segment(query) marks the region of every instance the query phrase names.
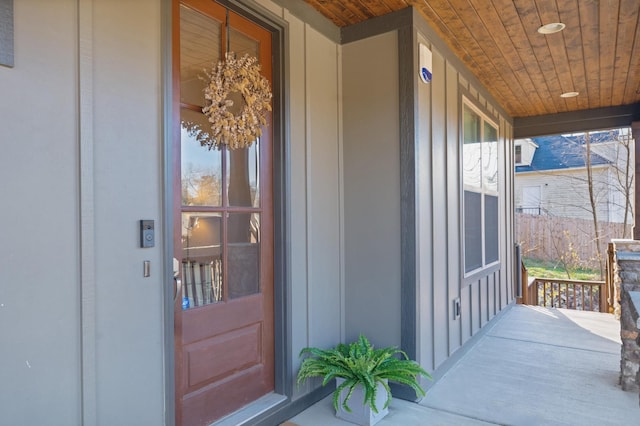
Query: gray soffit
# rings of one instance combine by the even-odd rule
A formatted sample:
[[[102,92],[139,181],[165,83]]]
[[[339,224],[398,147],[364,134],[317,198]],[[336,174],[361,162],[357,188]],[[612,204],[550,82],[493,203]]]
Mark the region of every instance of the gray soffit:
[[[338,27],[312,7],[303,1],[299,0],[271,0],[276,4],[288,10],[292,14],[315,29],[335,43],[341,43],[341,37],[340,28]]]

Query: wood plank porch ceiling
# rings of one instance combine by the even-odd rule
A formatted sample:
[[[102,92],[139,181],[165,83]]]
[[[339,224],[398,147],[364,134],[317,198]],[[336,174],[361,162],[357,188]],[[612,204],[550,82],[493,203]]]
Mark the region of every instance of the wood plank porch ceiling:
[[[525,117],[631,104],[640,102],[640,0],[304,0],[339,27],[351,25],[413,5],[431,26],[512,117]],[[560,21],[567,25],[563,32],[544,36],[536,31],[541,25]],[[573,98],[560,98],[561,93],[574,91],[580,94]]]

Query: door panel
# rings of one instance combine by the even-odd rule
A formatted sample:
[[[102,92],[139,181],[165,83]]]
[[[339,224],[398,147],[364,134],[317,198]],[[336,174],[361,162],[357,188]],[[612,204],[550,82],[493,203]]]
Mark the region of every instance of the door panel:
[[[176,423],[187,426],[209,424],[274,390],[272,169],[270,117],[260,139],[250,147],[231,151],[225,148],[209,150],[200,143],[206,141],[208,121],[201,111],[205,101],[202,96],[204,69],[210,69],[225,53],[228,44],[237,57],[247,53],[258,57],[264,76],[271,80],[271,35],[266,30],[210,0],[175,0],[174,11],[178,18],[174,20],[174,106],[179,115],[175,117],[174,155],[178,157],[174,165],[174,191],[175,257],[179,259],[182,287],[175,306]]]
[[[237,372],[260,364],[261,360],[259,356],[260,350],[259,343],[262,339],[262,331],[260,321],[247,326],[209,338],[200,341],[186,347],[188,379],[188,392],[192,392],[205,385],[223,379]]]
[[[234,316],[237,304],[231,303],[221,303],[214,309],[193,309],[189,310],[188,315],[183,315],[182,318],[185,323],[182,328],[184,342],[196,342],[210,336],[222,334],[238,324],[238,322]],[[240,327],[255,323],[260,321],[264,315],[262,299],[262,295],[255,295],[244,299],[241,305],[248,309],[243,314],[243,320]],[[206,327],[201,327],[200,324],[206,324]]]

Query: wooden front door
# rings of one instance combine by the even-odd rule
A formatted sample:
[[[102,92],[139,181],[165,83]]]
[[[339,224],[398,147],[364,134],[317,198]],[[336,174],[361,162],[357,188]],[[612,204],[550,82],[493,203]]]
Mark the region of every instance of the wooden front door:
[[[268,31],[210,0],[174,0],[173,55],[175,123],[174,152],[175,163],[174,196],[174,243],[181,287],[175,303],[175,345],[176,419],[178,426],[207,425],[274,390],[273,236],[271,116],[259,140],[250,147],[236,150],[211,149],[201,146],[200,140],[207,137],[208,121],[201,108],[206,105],[203,93],[206,76],[204,69],[209,69],[223,57],[228,47],[239,58],[247,53],[258,58],[264,76],[271,81],[271,37]]]

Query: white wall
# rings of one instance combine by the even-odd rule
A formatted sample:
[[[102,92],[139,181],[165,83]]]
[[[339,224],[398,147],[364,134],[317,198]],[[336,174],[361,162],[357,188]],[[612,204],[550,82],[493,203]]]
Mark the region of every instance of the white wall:
[[[15,68],[0,67],[0,195],[2,206],[0,215],[0,424],[25,424],[71,425],[80,423],[80,411],[79,234],[78,225],[78,139],[76,67],[77,63],[76,2],[72,0],[42,1],[14,1]]]

